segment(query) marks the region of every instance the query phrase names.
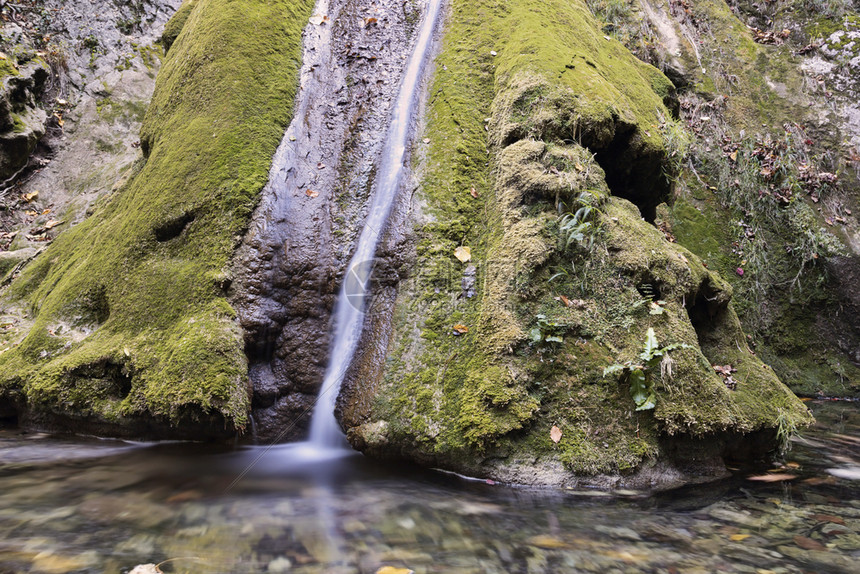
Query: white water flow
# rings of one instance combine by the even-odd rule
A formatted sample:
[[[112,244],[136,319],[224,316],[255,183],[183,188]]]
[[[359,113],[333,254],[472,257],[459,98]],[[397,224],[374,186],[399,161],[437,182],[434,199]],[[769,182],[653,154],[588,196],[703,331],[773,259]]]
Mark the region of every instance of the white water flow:
[[[329,363],[312,417],[309,446],[321,449],[337,448],[347,445],[334,415],[335,404],[342,382],[356,350],[363,326],[365,306],[376,248],[401,182],[410,130],[418,101],[421,81],[429,55],[431,43],[443,0],[430,0],[413,50],[407,65],[391,115],[391,120],[380,161],[374,186],[374,194],[369,213],[359,238],[357,247],[348,267],[335,307],[335,331]]]

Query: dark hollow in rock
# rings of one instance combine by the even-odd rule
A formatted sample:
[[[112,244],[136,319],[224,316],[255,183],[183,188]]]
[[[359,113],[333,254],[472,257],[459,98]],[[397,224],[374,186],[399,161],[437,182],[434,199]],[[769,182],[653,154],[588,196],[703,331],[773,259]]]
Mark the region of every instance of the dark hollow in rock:
[[[171,219],[155,228],[154,231],[157,241],[162,242],[166,242],[179,236],[195,218],[196,214],[192,212],[188,212]]]
[[[652,224],[655,219],[657,206],[670,198],[671,186],[669,181],[664,175],[666,153],[638,144],[639,137],[634,126],[616,123],[615,136],[607,147],[591,149],[595,154],[595,159],[605,172],[607,184],[613,195],[629,200],[638,207],[644,219]]]
[[[104,285],[97,288],[89,291],[84,294],[79,301],[80,307],[80,319],[77,323],[84,324],[93,324],[100,325],[106,322],[110,316],[110,305]]]
[[[713,363],[719,362],[708,350],[718,347],[720,343],[719,336],[714,334],[721,331],[717,328],[727,320],[727,309],[728,299],[723,292],[718,291],[711,285],[710,281],[706,281],[699,287],[698,292],[689,297],[686,302],[686,309],[692,325],[697,335],[698,341],[703,353],[708,360]]]
[[[127,366],[106,358],[99,361],[75,368],[69,373],[68,377],[84,379],[98,387],[93,390],[101,397],[107,397],[115,399],[124,399],[131,393],[132,385],[132,374]]]

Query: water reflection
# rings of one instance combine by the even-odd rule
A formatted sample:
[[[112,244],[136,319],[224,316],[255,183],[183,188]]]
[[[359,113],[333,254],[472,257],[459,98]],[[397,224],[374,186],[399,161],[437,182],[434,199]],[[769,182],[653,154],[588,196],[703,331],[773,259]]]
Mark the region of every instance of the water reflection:
[[[779,467],[742,470],[731,480],[649,496],[633,493],[611,497],[599,492],[540,491],[496,486],[405,466],[375,464],[358,455],[317,457],[294,447],[228,449],[209,445],[169,444],[145,445],[0,431],[0,572],[129,572],[137,564],[160,563],[164,572],[221,572],[376,573],[383,565],[432,572],[854,572],[860,549],[860,482],[840,475],[859,465],[860,413],[857,403],[819,403],[814,406],[820,426],[798,441]],[[792,475],[792,479],[773,482],[748,480],[748,476]]]

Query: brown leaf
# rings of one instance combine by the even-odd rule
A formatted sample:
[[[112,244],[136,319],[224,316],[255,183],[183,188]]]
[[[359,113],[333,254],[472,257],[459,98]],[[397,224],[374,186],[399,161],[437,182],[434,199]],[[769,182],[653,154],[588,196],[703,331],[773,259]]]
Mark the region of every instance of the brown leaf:
[[[453,326],[453,330],[456,335],[460,335],[468,333],[469,329],[468,327],[462,324],[457,324]]]
[[[553,298],[557,301],[558,301],[567,307],[572,307],[573,303],[565,296],[564,295],[560,295],[560,296]]]
[[[378,19],[374,17],[369,17],[364,19],[364,26],[367,26],[378,23]]]
[[[45,225],[44,227],[49,230],[60,225],[64,223],[64,221],[60,220],[49,220]]]
[[[22,196],[25,201],[29,203],[33,201],[38,198],[39,192],[40,191],[36,191],[29,193],[25,194]]]
[[[203,496],[199,491],[193,490],[188,490],[176,494],[169,497],[166,501],[169,503],[177,503],[190,501],[199,499]]]
[[[479,195],[475,187],[471,187],[470,191],[470,195],[474,198],[478,198],[479,196]]]
[[[737,159],[737,149],[729,154],[729,158],[733,161],[736,161]]]
[[[787,481],[795,479],[796,475],[787,474],[781,473],[783,474],[773,474],[759,475],[747,477],[748,480],[764,482],[774,482]]]
[[[550,431],[550,437],[553,442],[557,443],[561,440],[562,436],[562,431],[558,427],[554,425]]]
[[[831,515],[823,514],[816,514],[811,517],[819,522],[825,522],[832,523],[840,525],[846,525],[844,520],[840,517]]]
[[[309,189],[305,192],[307,196],[311,198],[315,198],[319,196],[319,192]]]
[[[813,550],[826,551],[827,549],[825,545],[820,542],[810,538],[798,535],[793,538],[794,543],[802,548],[808,550]]]

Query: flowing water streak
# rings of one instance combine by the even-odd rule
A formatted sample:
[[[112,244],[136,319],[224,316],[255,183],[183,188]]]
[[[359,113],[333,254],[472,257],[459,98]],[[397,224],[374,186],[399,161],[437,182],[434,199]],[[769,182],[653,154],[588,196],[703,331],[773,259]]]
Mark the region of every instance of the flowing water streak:
[[[374,187],[374,195],[369,213],[340,291],[335,310],[335,331],[330,359],[311,422],[310,445],[316,448],[335,448],[344,445],[344,439],[334,415],[335,404],[343,379],[355,353],[362,330],[364,315],[364,304],[367,297],[373,257],[401,181],[410,130],[418,100],[423,72],[429,56],[431,41],[443,0],[430,0],[415,46],[408,62],[391,116],[391,120]]]

